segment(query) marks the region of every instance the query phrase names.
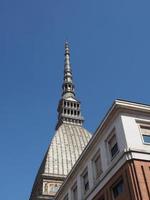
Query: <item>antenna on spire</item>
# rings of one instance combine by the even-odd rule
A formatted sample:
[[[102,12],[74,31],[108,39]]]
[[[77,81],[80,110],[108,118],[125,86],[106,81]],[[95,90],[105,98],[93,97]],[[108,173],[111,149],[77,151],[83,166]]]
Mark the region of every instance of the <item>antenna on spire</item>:
[[[66,40],[65,45],[65,61],[64,66],[65,70],[69,70],[68,71],[70,70],[71,72],[70,56],[70,51],[68,42]]]
[[[68,42],[65,42],[65,52],[64,56],[65,54],[64,67],[64,81],[62,86],[63,90],[62,96],[65,98],[66,97],[75,97],[74,88],[74,86],[72,78],[72,73],[70,59],[70,51]]]

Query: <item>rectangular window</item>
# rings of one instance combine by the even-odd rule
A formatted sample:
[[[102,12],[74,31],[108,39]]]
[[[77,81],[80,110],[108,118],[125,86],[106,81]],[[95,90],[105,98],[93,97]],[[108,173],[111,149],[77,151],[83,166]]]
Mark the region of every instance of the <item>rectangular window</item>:
[[[142,134],[143,142],[149,144],[150,144],[150,126],[146,125],[140,125],[140,127]]]
[[[99,199],[100,200],[105,200],[105,198],[103,194]]]
[[[68,194],[62,199],[64,200],[68,200],[69,198],[68,199]]]
[[[93,162],[93,166],[94,178],[95,180],[100,176],[102,172],[101,161],[100,151],[98,151],[95,155],[92,161]]]
[[[122,178],[121,180],[116,183],[112,188],[113,198],[115,199],[120,195],[123,193],[124,189],[124,186]]]
[[[83,180],[83,185],[84,193],[86,193],[89,189],[89,184],[88,173],[87,168],[86,170],[82,176]]]
[[[73,200],[78,200],[78,195],[77,184],[75,184],[72,189],[72,194]]]
[[[149,143],[150,145],[150,135],[143,135],[143,140],[145,143]]]
[[[112,158],[116,156],[116,155],[119,151],[117,141],[116,139],[116,135],[113,135],[108,142],[110,153]]]

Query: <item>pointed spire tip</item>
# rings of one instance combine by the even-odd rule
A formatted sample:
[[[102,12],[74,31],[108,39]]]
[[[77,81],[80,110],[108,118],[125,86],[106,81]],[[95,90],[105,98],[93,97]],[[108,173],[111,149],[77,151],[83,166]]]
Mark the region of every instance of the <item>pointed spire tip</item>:
[[[66,45],[68,45],[68,41],[66,39],[65,44]]]
[[[69,50],[69,45],[68,41],[65,41],[65,49],[67,49],[68,48]]]
[[[65,55],[68,55],[66,54],[70,55],[70,51],[68,42],[66,40],[65,45]]]

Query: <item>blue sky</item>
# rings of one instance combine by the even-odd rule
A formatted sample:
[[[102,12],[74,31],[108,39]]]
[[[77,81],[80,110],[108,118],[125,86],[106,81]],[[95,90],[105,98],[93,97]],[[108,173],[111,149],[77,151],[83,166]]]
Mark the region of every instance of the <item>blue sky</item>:
[[[82,112],[85,118],[85,127],[92,132],[96,129],[108,109],[116,98],[120,98],[150,104],[150,98],[149,88],[150,84],[150,11],[150,0],[114,0],[116,1],[108,0],[44,0],[0,0],[0,132],[1,136],[0,145],[0,153],[1,163],[0,167],[1,187],[1,199],[23,200],[27,200],[30,194],[33,182],[39,166],[53,134],[57,118],[57,107],[61,94],[61,86],[63,78],[64,48],[64,41],[69,40],[71,51],[71,60],[77,97],[82,103]]]

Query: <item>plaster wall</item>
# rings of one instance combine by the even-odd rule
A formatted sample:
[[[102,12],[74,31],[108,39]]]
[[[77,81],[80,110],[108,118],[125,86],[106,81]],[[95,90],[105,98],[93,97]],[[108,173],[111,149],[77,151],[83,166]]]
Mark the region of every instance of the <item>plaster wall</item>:
[[[68,193],[69,195],[69,200],[71,200],[71,189],[76,181],[77,182],[78,188],[78,199],[81,200],[85,199],[88,200],[92,200],[97,192],[100,191],[115,174],[124,164],[128,160],[135,158],[149,160],[150,145],[143,144],[138,122],[150,122],[150,117],[132,114],[121,113],[115,115],[107,124],[103,130],[97,131],[95,136],[92,137],[93,141],[88,147],[85,154],[81,155],[82,159],[78,161],[77,165],[78,167],[74,169],[73,173],[72,173],[67,182],[62,189],[60,196],[57,197],[56,200],[62,200],[64,196]],[[99,179],[96,184],[94,179],[92,161],[93,158],[97,152],[100,152],[101,157],[101,161],[102,173]],[[119,152],[112,160],[108,147],[108,140],[112,133],[116,135],[117,142],[119,150]],[[83,173],[86,167],[88,169],[89,187],[90,187],[89,191],[85,196],[83,193],[82,172]],[[132,151],[128,157],[125,153],[127,149],[137,150],[136,152]],[[142,153],[144,151],[149,153]],[[140,152],[141,149],[141,153]]]
[[[150,125],[150,117],[143,117],[145,116],[139,117],[135,115],[122,115],[121,117],[124,131],[125,139],[126,137],[127,147],[129,149],[133,149],[145,151],[150,151],[150,145],[144,144],[143,141],[142,136],[139,125],[141,123],[149,123]]]
[[[112,164],[112,160],[110,154],[107,144],[107,140],[111,135],[113,131],[116,136],[117,142],[118,143],[119,153],[120,155],[123,152],[127,145],[123,127],[122,120],[120,115],[119,114],[103,132],[102,135],[103,135],[99,142],[98,146],[96,146],[100,148],[101,155],[102,167],[102,168],[104,171],[108,169],[111,165]],[[113,159],[117,159],[117,157]]]

